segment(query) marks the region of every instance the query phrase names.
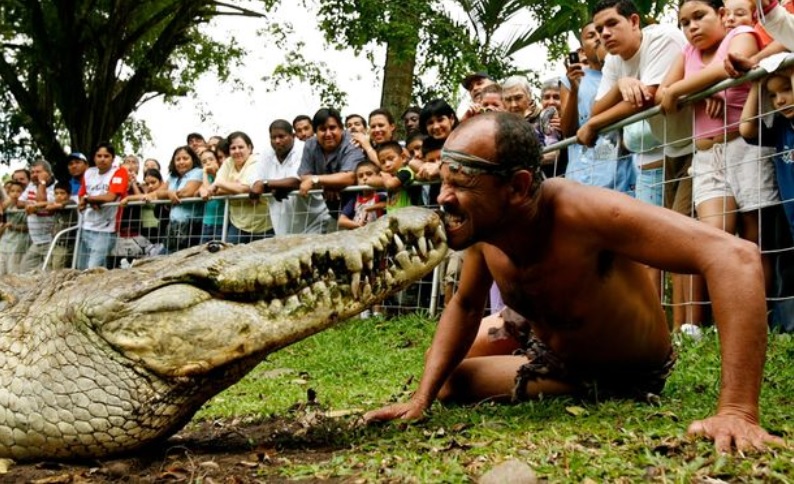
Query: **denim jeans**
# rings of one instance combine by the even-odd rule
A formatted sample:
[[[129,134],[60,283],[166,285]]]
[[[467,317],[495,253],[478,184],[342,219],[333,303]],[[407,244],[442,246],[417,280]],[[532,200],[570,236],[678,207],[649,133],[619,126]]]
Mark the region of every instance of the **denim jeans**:
[[[663,197],[664,177],[663,168],[640,170],[637,180],[636,194],[638,199],[652,205],[663,206]]]
[[[220,241],[222,239],[223,225],[213,225],[203,224],[202,227],[201,238],[200,243],[204,244],[214,240]]]
[[[80,270],[97,267],[106,267],[108,256],[115,244],[117,236],[116,232],[102,232],[87,230],[81,230],[80,239],[78,250],[77,269]]]
[[[251,242],[257,240],[261,240],[269,237],[273,237],[275,234],[272,229],[262,233],[251,233],[240,229],[231,224],[228,225],[227,236],[226,242],[233,244],[242,244]]]

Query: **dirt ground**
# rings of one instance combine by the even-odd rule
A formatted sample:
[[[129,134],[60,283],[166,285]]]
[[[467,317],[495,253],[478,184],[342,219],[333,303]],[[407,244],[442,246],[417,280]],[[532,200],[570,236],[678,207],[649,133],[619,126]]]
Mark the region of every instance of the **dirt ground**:
[[[290,480],[280,472],[286,466],[302,463],[320,463],[328,460],[337,449],[329,439],[300,438],[306,431],[305,419],[278,418],[262,422],[220,421],[194,423],[168,440],[147,450],[130,456],[102,461],[68,463],[44,462],[32,464],[13,464],[5,474],[0,474],[0,483],[68,484],[73,483],[150,483],[173,482],[231,483],[286,482]],[[335,482],[318,476],[315,480],[302,475],[302,482]]]

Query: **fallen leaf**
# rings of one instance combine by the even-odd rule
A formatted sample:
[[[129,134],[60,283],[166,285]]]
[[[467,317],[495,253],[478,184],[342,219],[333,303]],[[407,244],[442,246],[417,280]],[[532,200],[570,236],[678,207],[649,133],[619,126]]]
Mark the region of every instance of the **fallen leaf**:
[[[216,462],[212,461],[207,461],[200,463],[198,466],[209,469],[218,470],[220,469],[220,465]]]
[[[342,410],[337,410],[325,412],[325,417],[330,418],[338,418],[346,416],[359,414],[363,413],[363,409],[340,409]]]
[[[48,477],[31,481],[32,484],[68,484],[73,482],[73,476],[70,474],[60,474],[62,475]]]
[[[242,461],[238,462],[238,466],[239,465],[250,468],[255,468],[259,466],[259,463],[257,462],[245,461]]]
[[[581,407],[577,406],[569,406],[565,408],[567,412],[572,415],[575,416],[587,415],[588,414],[587,410]]]

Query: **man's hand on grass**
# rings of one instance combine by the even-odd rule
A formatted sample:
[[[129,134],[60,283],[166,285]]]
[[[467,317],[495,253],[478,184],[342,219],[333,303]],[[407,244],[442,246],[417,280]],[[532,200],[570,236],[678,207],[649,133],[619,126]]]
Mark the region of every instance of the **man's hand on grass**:
[[[364,416],[365,423],[380,422],[385,422],[398,419],[405,420],[415,420],[422,417],[427,407],[425,404],[412,399],[408,402],[395,404],[376,410],[368,412]]]
[[[713,439],[718,452],[729,453],[735,447],[737,451],[765,450],[768,444],[785,446],[785,442],[779,437],[771,435],[762,428],[755,419],[742,415],[723,413],[701,420],[693,422],[688,429],[689,435],[698,435]]]

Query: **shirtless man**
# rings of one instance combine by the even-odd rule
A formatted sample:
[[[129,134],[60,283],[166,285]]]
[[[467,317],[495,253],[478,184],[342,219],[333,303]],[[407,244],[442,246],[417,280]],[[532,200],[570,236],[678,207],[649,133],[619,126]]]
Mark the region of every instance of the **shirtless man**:
[[[666,375],[673,352],[665,317],[644,265],[649,265],[678,273],[704,273],[713,297],[722,350],[722,386],[716,415],[692,424],[688,431],[715,439],[718,450],[763,448],[767,442],[780,441],[759,427],[758,401],[767,337],[761,263],[756,246],[671,211],[644,204],[614,192],[557,179],[542,181],[537,177],[540,157],[538,144],[527,123],[511,113],[485,113],[460,125],[447,139],[441,161],[442,189],[438,201],[447,214],[445,222],[450,249],[466,250],[459,289],[441,317],[418,389],[409,401],[370,412],[364,417],[369,421],[419,418],[435,399],[470,403],[490,398],[578,393],[594,380],[602,388],[630,395],[647,373],[650,390]],[[508,356],[511,345],[502,340],[489,343],[488,328],[479,326],[491,280],[497,284],[507,305],[529,320],[540,359],[559,370],[544,377],[532,372],[527,357]]]

